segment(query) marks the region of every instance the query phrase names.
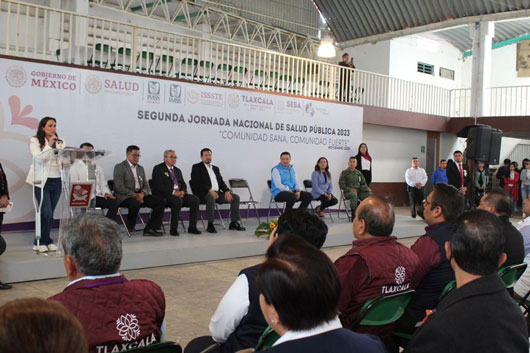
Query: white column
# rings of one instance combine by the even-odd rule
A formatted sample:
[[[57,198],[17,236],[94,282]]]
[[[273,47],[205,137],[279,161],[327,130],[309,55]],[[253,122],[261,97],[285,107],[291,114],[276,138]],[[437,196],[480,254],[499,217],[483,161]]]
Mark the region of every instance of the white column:
[[[471,94],[471,117],[478,117],[486,116],[489,114],[490,98],[486,89],[490,86],[491,68],[491,61],[492,39],[494,35],[494,22],[477,22],[471,25],[470,32],[473,42]]]

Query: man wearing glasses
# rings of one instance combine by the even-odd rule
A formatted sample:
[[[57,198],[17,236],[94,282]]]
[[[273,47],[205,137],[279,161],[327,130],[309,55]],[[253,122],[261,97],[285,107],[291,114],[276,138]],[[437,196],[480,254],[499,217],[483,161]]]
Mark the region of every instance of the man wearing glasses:
[[[126,152],[126,160],[116,165],[113,174],[115,195],[119,202],[121,207],[128,207],[127,226],[129,232],[133,232],[135,228],[137,217],[141,207],[148,207],[153,210],[143,232],[143,236],[162,236],[163,234],[160,230],[162,224],[162,220],[165,203],[164,200],[156,196],[151,195],[149,185],[146,179],[144,168],[139,164],[140,154],[140,150],[138,146],[132,145],[127,147]]]
[[[165,207],[171,207],[170,235],[174,236],[178,236],[178,225],[180,217],[181,208],[186,206],[190,208],[188,233],[197,234],[202,234],[196,227],[199,211],[199,198],[193,195],[187,193],[187,186],[183,178],[181,170],[175,166],[177,159],[175,151],[171,150],[164,151],[164,162],[155,166],[152,173],[152,189],[153,195],[158,196],[165,199]]]

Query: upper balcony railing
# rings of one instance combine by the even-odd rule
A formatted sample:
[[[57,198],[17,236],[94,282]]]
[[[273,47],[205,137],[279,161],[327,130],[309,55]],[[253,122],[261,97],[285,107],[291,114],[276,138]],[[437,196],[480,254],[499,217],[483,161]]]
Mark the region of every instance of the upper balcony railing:
[[[398,79],[392,77],[271,51],[143,27],[130,24],[12,0],[0,0],[0,54],[135,73],[140,73],[207,83],[256,89],[324,99],[441,116],[469,116],[469,102],[467,90],[450,90],[435,86]],[[497,95],[500,101],[495,106],[495,111],[504,109],[503,105],[515,94],[501,91]],[[524,106],[513,111],[529,113],[526,97]],[[528,89],[524,92],[528,98]]]
[[[488,116],[526,116],[530,115],[530,86],[507,86],[503,87],[493,87],[486,89],[486,98],[490,104],[487,104]],[[451,104],[450,117],[467,117],[471,116],[471,89],[456,89],[451,91]]]

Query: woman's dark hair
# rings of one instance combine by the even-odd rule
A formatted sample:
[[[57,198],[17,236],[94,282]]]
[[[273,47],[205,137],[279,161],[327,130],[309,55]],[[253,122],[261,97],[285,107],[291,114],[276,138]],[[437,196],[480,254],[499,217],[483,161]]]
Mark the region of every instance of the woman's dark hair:
[[[301,237],[309,243],[319,249],[322,247],[325,242],[328,232],[328,228],[324,221],[319,217],[302,209],[290,209],[281,214],[278,220],[277,227],[277,232],[280,237],[289,235],[290,234],[295,234]]]
[[[11,301],[0,307],[0,353],[16,353],[21,352],[44,353],[52,352],[57,353],[88,353],[88,347],[83,328],[78,319],[59,303],[38,298],[28,298]]]
[[[320,157],[317,161],[316,165],[315,166],[315,171],[316,171],[320,172],[320,168],[318,164],[319,164],[322,159],[325,159],[327,164],[326,169],[325,167],[325,172],[328,178],[331,178],[331,175],[329,171],[329,163],[326,157]]]
[[[366,153],[368,153],[368,148],[366,143],[361,143],[358,148],[358,154],[356,155],[360,156],[361,154],[361,147],[364,145],[366,148]]]
[[[35,137],[38,139],[41,150],[43,149],[46,143],[45,142],[46,134],[45,136],[44,130],[43,130],[49,120],[54,120],[52,121],[56,122],[56,119],[52,117],[45,117],[40,120]]]
[[[450,237],[450,243],[452,255],[455,261],[462,270],[470,274],[484,276],[493,274],[497,271],[500,257],[504,250],[505,234],[504,236],[502,223],[498,217],[486,211],[477,209],[472,211],[466,212],[458,218]]]
[[[324,253],[314,247],[298,236],[294,235],[289,235],[276,240],[267,252],[265,262],[261,265],[257,280],[258,289],[268,304],[273,305],[280,318],[281,324],[291,330],[307,330],[318,326],[327,321],[334,319],[338,314],[338,303],[341,289],[339,279],[334,265]]]

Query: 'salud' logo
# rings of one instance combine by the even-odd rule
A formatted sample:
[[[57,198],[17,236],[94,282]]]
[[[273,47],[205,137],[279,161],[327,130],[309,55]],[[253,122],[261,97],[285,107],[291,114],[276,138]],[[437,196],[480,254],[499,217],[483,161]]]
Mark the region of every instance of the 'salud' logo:
[[[153,95],[159,95],[160,93],[160,82],[150,81],[148,83],[148,94]]]
[[[21,87],[26,83],[27,77],[25,70],[20,66],[14,65],[16,66],[13,66],[9,67],[5,74],[6,80],[11,87],[17,88]]]
[[[395,270],[395,280],[398,285],[400,285],[404,283],[406,275],[406,272],[405,267],[401,266],[398,266]]]
[[[140,335],[140,326],[138,320],[134,314],[128,314],[122,315],[116,320],[116,328],[120,337],[125,341],[129,342],[137,339]]]
[[[102,87],[102,83],[101,79],[97,76],[93,75],[90,75],[86,77],[85,82],[85,88],[89,93],[94,94],[98,93],[101,91]]]
[[[312,103],[306,103],[305,108],[305,112],[312,117],[314,116],[315,110],[313,106],[312,107]]]
[[[227,95],[227,99],[228,105],[230,108],[235,109],[239,107],[240,102],[240,98],[238,94],[234,93],[230,93]]]
[[[186,94],[188,103],[195,104],[199,101],[200,97],[200,93],[194,89],[192,89],[188,88]]]

